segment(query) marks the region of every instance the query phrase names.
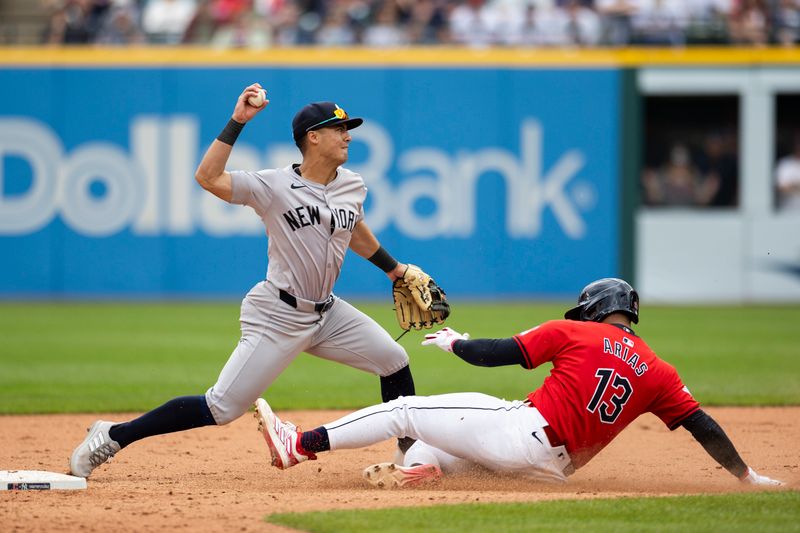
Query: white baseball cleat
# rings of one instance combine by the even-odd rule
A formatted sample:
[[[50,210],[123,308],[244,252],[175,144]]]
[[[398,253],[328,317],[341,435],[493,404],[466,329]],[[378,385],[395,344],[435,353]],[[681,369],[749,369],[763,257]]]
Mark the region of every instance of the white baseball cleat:
[[[779,480],[768,478],[770,477],[759,475],[756,471],[749,467],[744,477],[739,479],[744,483],[756,485],[775,486],[782,486],[786,484]]]
[[[407,467],[402,466],[391,463],[380,463],[367,467],[363,472],[363,477],[373,486],[384,489],[391,489],[410,486],[414,486],[439,480],[442,476],[442,472],[438,466],[431,464],[426,464]]]
[[[94,469],[108,461],[121,449],[120,445],[109,437],[109,429],[117,423],[98,420],[88,430],[88,435],[83,441],[73,452],[70,459],[70,472],[75,476],[88,478]]]
[[[270,450],[271,456],[271,465],[283,470],[307,460],[316,460],[316,454],[310,453],[304,454],[298,451],[299,433],[295,425],[280,420],[273,412],[267,402],[260,397],[255,403],[255,416],[259,422],[258,429],[262,434]]]

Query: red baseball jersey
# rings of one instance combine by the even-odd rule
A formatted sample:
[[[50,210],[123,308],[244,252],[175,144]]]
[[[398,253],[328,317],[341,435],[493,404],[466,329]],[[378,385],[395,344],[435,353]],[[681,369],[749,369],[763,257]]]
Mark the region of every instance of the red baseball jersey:
[[[525,356],[525,367],[531,369],[549,361],[554,365],[540,388],[528,395],[528,399],[541,413],[555,432],[564,442],[575,468],[583,466],[641,413],[651,412],[660,418],[670,429],[674,429],[688,416],[701,407],[683,384],[674,367],[660,359],[632,330],[609,324],[555,319],[513,337]]]

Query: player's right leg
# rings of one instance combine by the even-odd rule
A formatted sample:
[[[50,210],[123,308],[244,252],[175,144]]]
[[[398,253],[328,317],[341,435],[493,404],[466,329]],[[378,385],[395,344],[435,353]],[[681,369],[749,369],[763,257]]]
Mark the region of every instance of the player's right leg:
[[[307,351],[315,356],[340,363],[380,376],[381,384],[382,400],[387,401],[402,396],[412,396],[415,392],[413,379],[409,367],[409,358],[404,348],[394,341],[388,333],[374,320],[341,298],[337,298],[333,306],[322,318],[320,323],[321,327],[314,335]]]
[[[98,420],[87,429],[87,436],[74,450],[69,461],[71,475],[87,478],[95,468],[108,461],[121,449],[120,445],[109,436],[109,430],[114,424],[113,422]]]
[[[220,373],[216,382],[206,393],[205,398],[217,424],[222,425],[232,422],[248,411],[256,400],[301,352],[307,349],[313,334],[318,328],[319,315],[312,312],[301,312],[291,307],[279,299],[278,293],[264,282],[253,288],[243,303],[241,313],[242,337]]]
[[[119,423],[97,420],[87,431],[87,436],[81,444],[76,447],[70,458],[70,472],[74,475],[87,478],[95,468],[108,461],[119,451],[133,442],[150,436],[186,430],[216,424],[203,395],[175,398],[135,419],[128,422]]]
[[[402,396],[413,396],[415,392],[414,380],[409,365],[409,358],[404,348],[394,341],[388,333],[373,319],[344,300],[337,298],[334,305],[323,318],[320,331],[315,334],[308,352],[316,356],[341,363],[379,376],[382,401],[386,402]],[[398,440],[398,446],[401,452],[405,452],[413,443],[413,439],[401,436]]]
[[[70,459],[70,470],[74,475],[88,477],[97,466],[106,462],[121,449],[143,438],[210,425],[223,425],[233,421],[249,410],[252,404],[307,344],[317,318],[313,313],[300,313],[287,306],[271,293],[261,289],[259,283],[242,302],[240,321],[242,337],[223,368],[216,383],[203,395],[175,398],[133,420],[118,424],[109,423],[95,424],[89,429],[89,435],[75,450]]]

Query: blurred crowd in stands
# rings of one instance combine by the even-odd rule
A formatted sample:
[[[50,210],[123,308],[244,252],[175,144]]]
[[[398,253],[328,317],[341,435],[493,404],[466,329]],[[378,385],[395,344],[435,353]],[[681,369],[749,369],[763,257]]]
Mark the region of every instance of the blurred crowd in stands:
[[[696,146],[684,141],[675,142],[669,146],[667,156],[659,165],[645,165],[642,173],[643,203],[648,206],[719,207],[734,207],[738,205],[738,183],[739,179],[737,139],[731,132],[713,132],[703,136],[702,143]]]
[[[778,209],[785,209],[800,210],[800,131],[794,133],[792,140],[790,151],[778,160],[775,172],[775,176],[777,189],[777,205]]]
[[[263,48],[300,45],[393,47],[397,46],[450,44],[474,47],[501,46],[606,46],[644,45],[677,46],[699,44],[793,45],[800,40],[800,0],[39,0],[48,19],[40,42],[54,45],[95,43],[109,45],[151,44],[199,44],[223,47]]]
[[[706,136],[703,146],[693,146],[688,142],[676,142],[669,146],[669,153],[661,164],[645,165],[641,174],[642,204],[649,207],[681,207],[685,208],[708,207],[736,207],[740,205],[738,152],[735,137],[713,133]],[[793,135],[791,151],[777,159],[774,171],[775,207],[779,210],[800,211],[800,131]]]

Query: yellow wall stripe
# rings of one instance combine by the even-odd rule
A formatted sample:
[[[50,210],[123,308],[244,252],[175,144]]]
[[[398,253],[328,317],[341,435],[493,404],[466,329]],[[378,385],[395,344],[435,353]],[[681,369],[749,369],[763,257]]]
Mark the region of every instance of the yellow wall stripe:
[[[586,68],[663,66],[800,65],[800,48],[736,48],[724,47],[593,49],[538,49],[496,48],[483,50],[449,47],[429,47],[382,50],[366,48],[333,49],[329,48],[278,48],[262,50],[219,50],[202,47],[121,47],[117,48],[87,47],[0,47],[0,66],[162,66],[217,67],[240,66],[389,67],[397,66],[418,67],[507,67],[511,68],[540,67],[579,67]]]

